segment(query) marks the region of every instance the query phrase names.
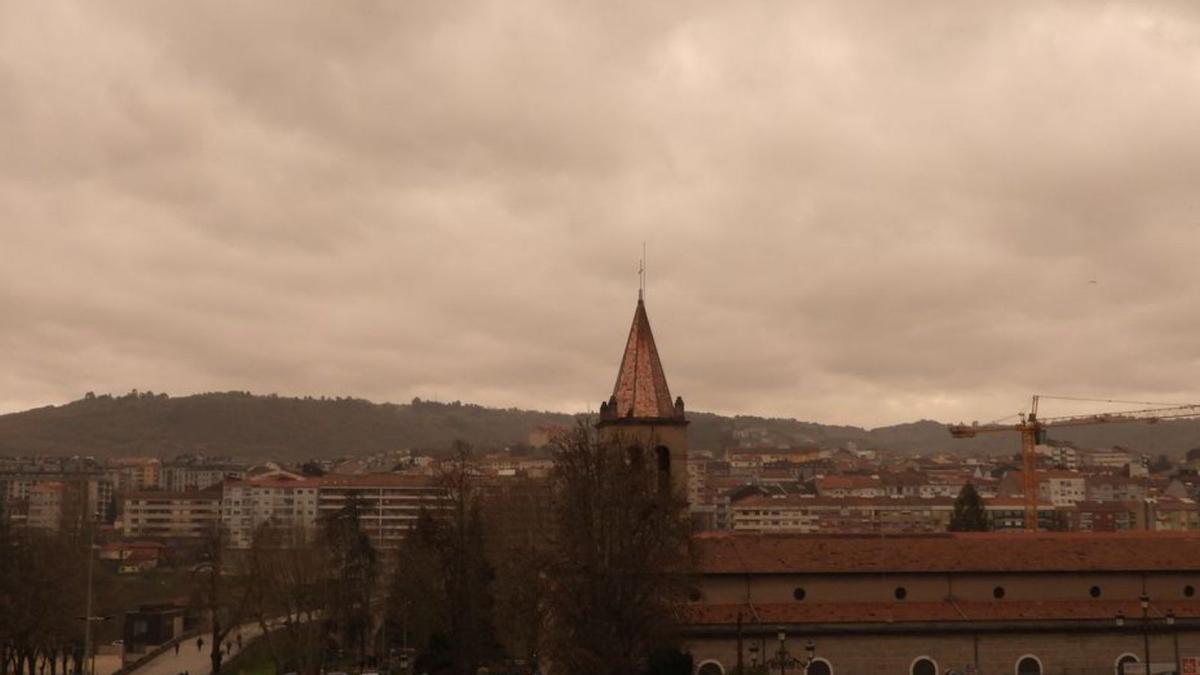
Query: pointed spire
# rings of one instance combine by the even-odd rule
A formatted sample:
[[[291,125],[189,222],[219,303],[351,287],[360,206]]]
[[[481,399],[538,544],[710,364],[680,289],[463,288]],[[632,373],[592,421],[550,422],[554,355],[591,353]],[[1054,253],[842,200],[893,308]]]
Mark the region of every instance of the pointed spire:
[[[612,396],[602,410],[602,417],[606,415],[610,419],[683,419],[682,401],[673,402],[657,350],[640,290],[639,299]]]

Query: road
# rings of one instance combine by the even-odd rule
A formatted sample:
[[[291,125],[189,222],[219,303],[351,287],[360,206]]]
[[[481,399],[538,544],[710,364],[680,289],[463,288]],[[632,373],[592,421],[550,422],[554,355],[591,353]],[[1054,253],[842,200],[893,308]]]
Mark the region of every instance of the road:
[[[211,668],[211,636],[206,634],[202,651],[197,648],[196,638],[184,640],[179,646],[178,654],[171,648],[131,672],[130,675],[179,675],[186,672],[190,675],[209,675]],[[244,648],[262,633],[257,623],[241,625],[240,631]],[[232,650],[226,660],[238,653],[236,637],[239,631],[235,629],[230,632],[224,643],[232,645]]]

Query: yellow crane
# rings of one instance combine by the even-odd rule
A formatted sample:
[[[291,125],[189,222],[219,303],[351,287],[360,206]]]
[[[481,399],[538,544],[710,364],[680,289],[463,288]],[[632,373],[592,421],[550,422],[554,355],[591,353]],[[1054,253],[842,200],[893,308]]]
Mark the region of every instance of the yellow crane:
[[[967,424],[949,425],[949,431],[954,438],[971,438],[981,433],[1006,432],[1016,432],[1020,433],[1023,476],[1024,526],[1026,531],[1036,531],[1038,527],[1037,505],[1038,489],[1036,470],[1035,446],[1044,441],[1050,428],[1112,423],[1135,422],[1153,423],[1163,420],[1195,418],[1200,417],[1200,404],[1178,405],[1127,411],[1042,418],[1038,418],[1038,406],[1040,398],[1067,398],[1034,395],[1029,413],[1021,413],[1019,422],[1015,424],[994,423],[986,424]],[[1089,399],[1066,399],[1071,400],[1093,400]]]

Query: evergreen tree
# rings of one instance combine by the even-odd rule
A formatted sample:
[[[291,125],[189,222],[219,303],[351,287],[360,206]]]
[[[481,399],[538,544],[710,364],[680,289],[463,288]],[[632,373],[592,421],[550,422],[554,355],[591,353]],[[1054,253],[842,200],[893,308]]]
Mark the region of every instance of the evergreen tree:
[[[949,530],[957,532],[976,531],[988,531],[992,528],[982,499],[972,484],[967,483],[961,490],[955,502]]]

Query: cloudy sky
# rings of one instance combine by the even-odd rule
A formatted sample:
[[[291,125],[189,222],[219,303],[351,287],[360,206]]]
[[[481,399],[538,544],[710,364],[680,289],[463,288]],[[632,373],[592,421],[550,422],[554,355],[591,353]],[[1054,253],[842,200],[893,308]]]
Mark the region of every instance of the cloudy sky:
[[[68,401],[88,392],[245,390],[405,401],[414,396],[566,411],[594,409],[610,390],[634,308],[643,241],[648,253],[647,305],[671,386],[692,408],[874,426],[916,419],[993,419],[1018,411],[1032,392],[1166,402],[1200,400],[1200,16],[1193,3],[629,2],[79,2],[0,0],[0,412]]]

